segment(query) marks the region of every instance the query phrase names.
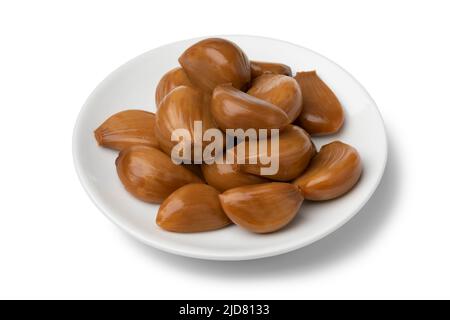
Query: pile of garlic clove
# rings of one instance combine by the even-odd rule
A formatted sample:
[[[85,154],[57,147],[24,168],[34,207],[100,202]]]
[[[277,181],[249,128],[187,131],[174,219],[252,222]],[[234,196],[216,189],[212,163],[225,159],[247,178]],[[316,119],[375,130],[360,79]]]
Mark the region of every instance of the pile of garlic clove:
[[[234,43],[224,39],[212,38],[200,41],[188,48],[178,59],[181,66],[167,72],[160,80],[155,95],[157,114],[140,110],[126,110],[113,115],[95,130],[95,138],[100,146],[120,151],[116,164],[118,176],[127,191],[142,201],[161,204],[155,222],[165,230],[175,232],[199,232],[219,229],[234,223],[254,233],[267,233],[280,230],[296,217],[304,200],[321,201],[337,198],[351,190],[359,180],[362,170],[361,159],[356,149],[340,141],[335,141],[324,146],[318,152],[310,137],[338,133],[344,122],[344,111],[336,96],[314,71],[300,72],[293,76],[290,67],[281,63],[250,61],[242,50]],[[257,148],[257,153],[245,158],[256,157],[256,161],[249,161],[244,164],[214,163],[188,164],[176,164],[171,157],[175,143],[171,138],[173,131],[180,128],[188,130],[194,138],[194,121],[202,121],[204,131],[215,128],[225,135],[226,129],[279,129],[279,167],[277,173],[263,176],[261,169],[264,165],[258,159],[267,155]],[[187,142],[191,148],[206,148],[204,141],[193,139]],[[260,142],[259,138],[241,141],[250,148]],[[264,137],[270,143],[272,136]]]

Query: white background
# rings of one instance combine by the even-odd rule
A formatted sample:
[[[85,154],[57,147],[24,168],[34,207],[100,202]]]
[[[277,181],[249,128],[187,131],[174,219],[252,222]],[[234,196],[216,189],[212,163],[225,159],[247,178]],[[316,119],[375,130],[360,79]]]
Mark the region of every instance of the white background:
[[[445,1],[232,1],[4,1],[0,2],[0,155],[0,298],[156,298],[160,299],[233,298],[450,298],[450,173],[449,130],[450,122],[450,9]],[[152,48],[181,39],[218,34],[250,34],[282,39],[310,48],[334,60],[357,78],[375,99],[385,120],[390,146],[390,156],[384,178],[373,198],[357,216],[337,232],[310,246],[287,255],[247,262],[209,262],[173,256],[142,245],[121,232],[99,212],[82,189],[73,167],[71,148],[72,130],[80,108],[89,94],[102,79],[121,64]]]

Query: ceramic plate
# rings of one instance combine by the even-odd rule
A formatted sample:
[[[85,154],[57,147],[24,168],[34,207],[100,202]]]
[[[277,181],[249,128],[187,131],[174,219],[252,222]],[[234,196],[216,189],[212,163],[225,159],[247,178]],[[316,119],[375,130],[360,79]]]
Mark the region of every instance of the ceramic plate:
[[[164,73],[177,66],[177,59],[185,49],[201,39],[186,40],[166,45],[142,54],[120,67],[99,84],[82,108],[74,130],[73,141],[73,151],[75,166],[82,184],[93,201],[104,214],[119,227],[137,239],[151,246],[172,253],[196,258],[220,260],[238,260],[253,259],[277,255],[298,249],[322,238],[340,227],[356,214],[369,199],[377,187],[383,174],[387,158],[387,143],[383,122],[375,103],[366,91],[350,74],[328,59],[306,48],[279,40],[250,36],[223,36],[239,45],[252,60],[281,62],[291,66],[293,71],[317,70],[318,74],[334,91],[345,109],[345,125],[339,133],[332,136],[313,139],[317,147],[337,139],[350,144],[359,150],[364,166],[362,178],[352,191],[339,199],[318,203],[305,202],[295,220],[285,229],[271,234],[261,235],[250,233],[236,226],[232,226],[216,231],[191,234],[181,234],[166,232],[156,225],[155,218],[159,206],[142,202],[134,198],[124,190],[117,176],[114,162],[118,153],[97,146],[93,132],[106,118],[115,113],[127,109],[140,109],[155,112],[154,94],[158,81]]]

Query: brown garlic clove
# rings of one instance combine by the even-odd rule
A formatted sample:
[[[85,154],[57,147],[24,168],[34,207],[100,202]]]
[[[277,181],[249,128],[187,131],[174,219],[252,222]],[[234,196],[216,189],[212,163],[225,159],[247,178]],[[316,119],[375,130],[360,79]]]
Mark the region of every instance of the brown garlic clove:
[[[257,61],[250,61],[251,69],[251,75],[252,79],[254,79],[266,73],[277,74],[289,76],[291,77],[292,76],[292,72],[290,67],[284,64],[278,63],[265,62]]]
[[[195,145],[205,145],[208,143],[202,141],[202,137],[196,137],[194,133],[194,121],[202,121],[202,132],[215,127],[209,108],[209,97],[205,95],[199,90],[185,86],[179,86],[171,91],[161,102],[158,110],[156,114],[156,136],[159,142],[160,147],[166,154],[171,155],[172,148],[179,143],[176,141],[171,141],[171,137],[174,130],[179,129],[185,129],[189,131],[191,140],[186,141],[193,150]],[[194,154],[192,149],[191,154],[193,160]],[[187,157],[181,157],[181,159],[187,159]]]
[[[219,229],[231,224],[231,222],[221,207],[219,200],[219,192],[212,187],[205,184],[188,184],[178,189],[169,196],[160,206],[156,219],[157,224],[162,228],[168,231],[184,233],[209,231]]]
[[[160,203],[174,191],[186,184],[193,183],[202,183],[201,179],[183,166],[174,164],[170,158],[166,154],[155,148],[144,146],[135,146],[122,150],[116,160],[116,166],[119,177],[126,190],[139,199],[152,203]]]
[[[251,77],[250,63],[246,55],[237,45],[230,41],[217,38],[211,38],[200,41],[189,48],[179,57],[179,62],[194,85],[207,92],[212,92],[215,87],[220,84],[231,83],[235,88],[240,89],[246,85],[250,81]]]
[[[336,141],[322,147],[319,152],[312,160],[310,165],[306,171],[297,179],[293,183],[299,187],[304,195],[305,199],[318,201],[323,200],[327,200],[336,198],[348,192],[358,181],[362,172],[362,166],[361,159],[356,149],[342,142]]]
[[[219,196],[222,207],[229,218],[236,224],[250,231],[257,233],[267,233],[276,231],[287,225],[297,214],[303,201],[303,196],[296,186],[286,183],[275,183],[270,183],[246,186],[230,189]]]
[[[178,67],[171,70],[164,75],[159,82],[156,89],[155,96],[155,102],[158,109],[160,103],[165,96],[171,91],[175,88],[181,86],[193,86],[182,67]]]
[[[263,175],[264,178],[279,181],[291,181],[300,175],[307,167],[311,159],[316,153],[315,147],[308,134],[301,128],[290,124],[284,131],[279,134],[279,146],[278,153],[272,151],[271,137],[267,139],[267,148],[262,147],[258,148],[259,140],[250,140],[246,142],[246,146],[245,164],[238,164],[237,167],[241,171],[256,175],[261,175],[261,169],[270,167],[272,164],[262,164],[260,160],[264,157],[276,157],[278,154],[279,168],[276,174],[270,175]],[[236,157],[238,146],[234,147]],[[259,150],[255,153],[251,153],[250,150]]]
[[[233,188],[248,185],[265,183],[270,181],[262,177],[238,171],[232,164],[218,164],[214,163],[209,165],[207,164],[202,164],[201,168],[202,168],[203,175],[207,183],[222,192]]]
[[[284,75],[270,74],[264,74],[252,81],[252,86],[247,92],[248,94],[271,103],[285,111],[291,124],[299,116],[302,110],[302,93],[300,87],[295,79]]]
[[[301,87],[303,98],[303,110],[296,122],[300,126],[312,135],[323,135],[335,133],[342,127],[344,120],[344,112],[342,106],[333,92],[317,75],[315,71],[309,72],[301,72],[296,74],[295,78]]]
[[[155,147],[158,147],[158,141],[154,133],[155,121],[155,114],[141,110],[127,110],[115,114],[110,117],[99,127],[95,131],[95,137],[99,145],[105,147],[117,150],[121,150],[127,147],[135,145],[143,145]]]
[[[211,112],[217,125],[223,130],[230,129],[241,129],[245,130],[250,129],[282,129],[289,124],[289,119],[285,112],[278,107],[270,103],[247,94],[236,89],[230,85],[223,85],[215,87],[211,102]]]

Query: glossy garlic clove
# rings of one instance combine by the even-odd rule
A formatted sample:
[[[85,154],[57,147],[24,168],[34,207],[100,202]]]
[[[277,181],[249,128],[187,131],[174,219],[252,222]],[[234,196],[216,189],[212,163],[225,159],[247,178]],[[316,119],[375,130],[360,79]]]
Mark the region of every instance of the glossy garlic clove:
[[[250,231],[257,233],[267,233],[276,231],[287,225],[297,214],[303,201],[303,196],[296,186],[286,183],[275,183],[270,183],[246,186],[230,189],[219,196],[222,207],[229,218],[236,224]]]
[[[270,181],[263,177],[258,176],[239,171],[231,164],[215,164],[202,164],[201,168],[206,182],[218,190],[222,192],[233,188],[248,185],[266,183]]]
[[[240,89],[246,85],[250,81],[251,77],[250,63],[246,55],[237,45],[230,41],[224,39],[214,38],[211,38],[200,41],[189,48],[180,56],[179,62],[187,74],[192,83],[206,92],[212,92],[215,87],[220,84],[231,83],[235,88]]]
[[[144,145],[154,147],[158,147],[158,141],[155,135],[154,129],[155,125],[155,114],[141,110],[127,110],[115,114],[110,117],[99,127],[94,132],[96,140],[100,146],[117,150],[121,150],[130,146],[137,145]]]
[[[250,61],[251,69],[251,75],[252,79],[254,79],[260,76],[265,73],[277,74],[289,76],[291,77],[292,76],[292,72],[290,67],[284,64],[278,63],[267,62],[257,61]]]
[[[188,184],[178,189],[169,196],[160,206],[156,219],[157,224],[162,228],[168,231],[183,233],[201,232],[219,229],[229,225],[231,221],[224,212],[219,201],[219,192],[212,187],[205,184]]]
[[[164,75],[159,82],[156,89],[155,96],[155,101],[158,109],[160,103],[167,94],[175,88],[181,86],[193,86],[182,67],[178,67],[171,70]]]
[[[295,78],[301,87],[303,98],[303,111],[295,122],[312,135],[325,135],[335,133],[341,128],[344,122],[344,114],[343,109],[335,94],[332,91],[318,76],[315,71],[309,72],[301,72],[296,74]]]
[[[246,142],[246,149],[245,164],[237,164],[240,171],[256,175],[261,175],[265,178],[278,181],[291,181],[300,175],[307,167],[311,159],[316,153],[315,147],[308,134],[305,130],[297,126],[289,125],[279,136],[279,143],[278,154],[276,148],[272,153],[272,145],[271,138],[267,139],[267,148],[257,146],[261,144],[259,140],[251,140]],[[274,174],[268,175],[262,175],[261,169],[270,167],[273,164],[263,164],[260,160],[266,157],[278,157],[279,165],[278,171]],[[236,156],[238,147],[237,145],[234,149]],[[249,151],[251,150],[257,150],[256,154]]]
[[[156,148],[144,146],[135,146],[122,150],[116,160],[116,168],[120,179],[126,190],[139,199],[152,203],[160,203],[173,192],[182,186],[191,183],[202,183],[201,179],[183,166],[174,164],[170,158],[164,153]]]
[[[285,112],[278,107],[266,101],[257,98],[236,89],[230,85],[222,85],[215,88],[212,96],[211,105],[211,112],[217,125],[223,130],[230,129],[241,129],[245,130],[250,129],[284,129],[289,123],[289,119]]]
[[[348,192],[358,181],[362,172],[362,164],[361,159],[356,149],[342,142],[336,141],[322,147],[319,152],[312,160],[310,165],[306,171],[297,179],[293,183],[301,189],[306,199],[319,201],[322,200],[328,200],[336,198]]]
[[[289,76],[273,74],[264,74],[252,81],[252,86],[247,92],[248,94],[271,103],[280,108],[287,114],[290,123],[297,119],[302,110],[302,92],[296,80]]]
[[[209,98],[200,91],[191,87],[183,86],[179,86],[171,91],[161,102],[158,110],[156,114],[156,134],[160,147],[166,154],[171,155],[172,148],[179,143],[176,141],[171,141],[172,133],[177,129],[186,129],[190,135],[190,140],[186,140],[192,150],[191,153],[191,160],[194,156],[193,149],[195,145],[200,145],[203,149],[203,144],[202,137],[196,137],[194,131],[195,121],[202,121],[202,132],[215,127],[209,108]],[[187,159],[187,156],[182,156],[181,159]]]

